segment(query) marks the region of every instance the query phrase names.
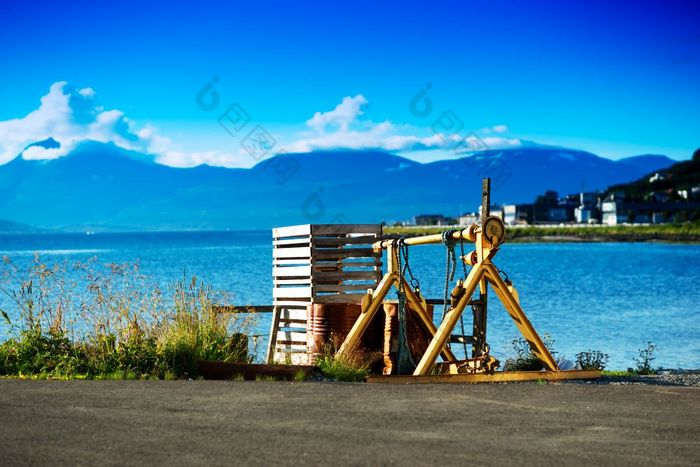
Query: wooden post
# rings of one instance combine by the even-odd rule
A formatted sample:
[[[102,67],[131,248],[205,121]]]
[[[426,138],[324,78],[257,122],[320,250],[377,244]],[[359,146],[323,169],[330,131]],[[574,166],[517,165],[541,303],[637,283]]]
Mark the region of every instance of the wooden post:
[[[475,358],[482,356],[485,352],[486,340],[487,314],[488,291],[486,279],[481,279],[479,286],[479,294],[478,303],[472,306],[473,316],[473,332],[472,357]],[[491,203],[490,196],[490,178],[486,178],[482,180],[482,206],[480,219],[480,223],[483,227],[485,221],[490,215],[490,207]]]

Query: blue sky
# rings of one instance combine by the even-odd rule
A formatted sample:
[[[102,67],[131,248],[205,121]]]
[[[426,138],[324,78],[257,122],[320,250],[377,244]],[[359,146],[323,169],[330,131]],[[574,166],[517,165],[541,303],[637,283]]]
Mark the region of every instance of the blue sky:
[[[70,2],[70,6],[51,3],[4,1],[0,24],[0,163],[28,139],[59,134],[65,147],[79,138],[111,140],[125,146],[158,154],[163,163],[188,166],[203,162],[232,166],[251,166],[256,160],[240,148],[242,139],[259,124],[272,137],[271,150],[310,150],[342,147],[387,149],[422,161],[451,156],[451,144],[463,141],[497,147],[517,146],[526,141],[585,149],[612,158],[655,152],[687,159],[700,144],[700,28],[700,8],[692,2],[524,2],[482,1],[403,3],[399,6],[385,2],[266,2],[187,4],[176,2]],[[216,121],[234,103],[250,118],[246,127],[232,135]],[[206,112],[196,102],[196,94],[215,77],[219,106]],[[426,117],[410,110],[411,99],[428,84],[432,110]],[[440,119],[447,110],[461,123],[448,129]],[[62,151],[37,153],[34,157],[59,157]],[[76,121],[81,111],[92,126]]]

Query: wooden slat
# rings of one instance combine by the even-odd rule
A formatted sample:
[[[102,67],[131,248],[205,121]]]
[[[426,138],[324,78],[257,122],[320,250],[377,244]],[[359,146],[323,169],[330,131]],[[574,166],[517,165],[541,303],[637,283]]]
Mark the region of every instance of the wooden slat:
[[[306,321],[307,317],[306,309],[290,309],[285,307],[279,310],[280,316],[280,320],[301,320]]]
[[[311,287],[274,287],[273,290],[273,297],[278,298],[310,298],[312,295],[312,291]]]
[[[273,277],[302,277],[311,276],[311,266],[309,265],[303,266],[273,267]]]
[[[347,233],[372,234],[381,234],[382,228],[380,225],[374,224],[315,224],[311,225],[311,234],[313,235],[346,234]]]
[[[273,266],[304,266],[310,264],[310,258],[293,259],[277,258],[273,258]],[[272,251],[277,251],[276,249]]]
[[[292,310],[301,310],[305,311],[307,307],[311,304],[311,298],[309,297],[303,302],[295,302],[290,299],[281,299],[274,304],[277,306],[282,306],[287,309]]]
[[[302,344],[278,344],[276,348],[276,352],[307,352],[307,343]]]
[[[351,294],[340,294],[318,295],[314,298],[314,303],[361,303],[363,298],[365,294],[361,293],[357,294]]]
[[[305,344],[305,341],[299,341],[283,340],[279,340],[278,339],[277,344],[287,346],[292,346],[299,347],[303,344]]]
[[[277,335],[277,339],[278,343],[282,343],[288,341],[295,342],[306,345],[307,336],[305,332],[299,332],[279,331]]]
[[[320,271],[314,274],[313,280],[318,282],[329,281],[358,280],[377,280],[381,278],[381,272],[376,270],[368,270],[366,271],[358,271],[336,272],[328,272]]]
[[[312,266],[312,270],[315,271],[319,269],[334,267],[351,268],[365,268],[376,267],[381,265],[381,258],[377,257],[375,260],[345,261],[340,260],[338,261],[316,261]]]
[[[292,248],[277,248],[273,249],[273,258],[311,258],[311,247],[294,247]]]
[[[365,235],[361,236],[348,236],[336,238],[337,237],[313,237],[313,244],[316,246],[328,247],[329,246],[358,245],[370,245],[382,238],[377,235]]]
[[[288,247],[291,245],[309,245],[311,241],[310,237],[299,237],[297,238],[285,239],[281,239],[273,240],[273,246],[278,247]]]
[[[313,248],[313,259],[318,260],[342,259],[349,258],[359,258],[374,257],[375,255],[371,248],[336,249],[317,249]],[[280,257],[292,257],[290,256],[277,256]]]
[[[306,320],[284,320],[280,319],[279,324],[278,330],[283,328],[287,331],[294,332],[307,332],[306,325]]]
[[[305,277],[307,278],[291,279],[286,279],[275,278],[273,281],[274,285],[302,285],[311,284],[311,277]]]
[[[272,229],[273,238],[277,238],[297,236],[310,235],[311,233],[311,224],[302,224],[304,225],[289,226],[276,228]]]
[[[368,288],[372,288],[371,285],[365,284],[350,284],[346,285],[318,285],[314,286],[314,292],[325,292],[348,291],[366,291]]]

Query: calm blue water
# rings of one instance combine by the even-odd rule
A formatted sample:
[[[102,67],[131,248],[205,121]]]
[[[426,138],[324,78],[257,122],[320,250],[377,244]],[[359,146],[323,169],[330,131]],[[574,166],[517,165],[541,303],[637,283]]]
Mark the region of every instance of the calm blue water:
[[[656,365],[674,368],[700,368],[700,245],[647,243],[506,244],[493,262],[509,274],[519,291],[523,308],[539,332],[552,334],[558,353],[572,359],[577,352],[589,349],[602,350],[610,355],[610,368],[622,369],[634,365],[632,360],[648,340],[658,345]],[[101,263],[139,262],[142,272],[162,286],[182,277],[184,271],[189,275],[196,275],[215,288],[229,292],[236,304],[271,304],[271,237],[269,232],[188,232],[184,233],[167,233],[12,235],[0,236],[0,256],[7,256],[18,264],[27,264],[37,252],[45,263],[83,261],[96,256]],[[440,246],[420,246],[410,250],[413,268],[428,296],[434,298],[442,297],[444,280],[444,249]],[[489,341],[494,355],[502,359],[510,353],[509,341],[518,335],[515,326],[492,294],[489,312]],[[257,333],[268,333],[269,315],[261,315]],[[0,336],[7,333],[7,328],[0,327]]]

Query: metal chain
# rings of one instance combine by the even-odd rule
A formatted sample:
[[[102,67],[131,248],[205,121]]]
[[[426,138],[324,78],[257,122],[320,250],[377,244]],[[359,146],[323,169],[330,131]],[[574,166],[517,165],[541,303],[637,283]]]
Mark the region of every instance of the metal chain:
[[[445,278],[443,308],[441,321],[444,321],[448,309],[449,287],[449,283],[453,280],[456,267],[454,247],[454,242],[451,237],[455,230],[447,230],[442,233],[442,241],[446,248],[446,255]]]
[[[392,251],[396,253],[396,260],[400,276],[399,279],[399,285],[397,293],[398,299],[397,312],[398,330],[397,371],[400,374],[406,374],[412,372],[415,367],[415,363],[412,358],[407,342],[406,309],[406,295],[404,287],[404,273],[408,270],[412,280],[415,280],[408,264],[408,246],[404,244],[404,237],[400,237],[394,244]],[[402,266],[402,257],[406,259]],[[401,252],[405,249],[405,253]]]
[[[415,289],[420,289],[420,284],[419,280],[415,277],[412,271],[409,260],[409,250],[408,245],[404,244],[405,236],[401,236],[398,241],[398,247],[399,255],[403,255],[404,261],[403,260],[404,265],[401,271],[402,278],[403,276],[404,278],[407,271],[410,278],[410,282],[411,286]]]
[[[461,255],[461,259],[464,277],[463,279],[466,283],[467,275],[467,269],[465,260],[464,243],[463,235],[460,235],[460,242],[459,240]],[[468,358],[468,345],[467,347],[465,328],[464,324],[463,313],[460,316],[460,321],[461,333],[463,337],[463,347],[465,358]]]

